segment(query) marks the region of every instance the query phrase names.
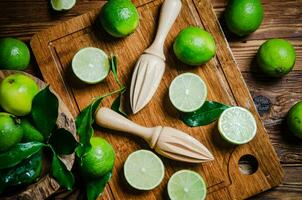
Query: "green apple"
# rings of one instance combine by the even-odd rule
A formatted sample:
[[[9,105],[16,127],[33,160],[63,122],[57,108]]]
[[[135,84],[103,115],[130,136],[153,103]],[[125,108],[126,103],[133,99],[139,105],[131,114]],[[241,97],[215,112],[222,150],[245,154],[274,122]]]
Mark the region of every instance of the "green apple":
[[[0,152],[3,152],[7,150],[13,146],[21,141],[23,134],[23,130],[20,125],[20,120],[19,120],[14,116],[8,113],[5,113],[1,112],[0,115]]]
[[[29,77],[25,75],[17,73],[18,74],[14,74],[7,77],[1,82],[0,87],[0,104],[4,110],[8,112],[17,116],[24,116],[30,113],[32,105],[32,101],[34,97],[39,91],[39,87],[35,81]]]

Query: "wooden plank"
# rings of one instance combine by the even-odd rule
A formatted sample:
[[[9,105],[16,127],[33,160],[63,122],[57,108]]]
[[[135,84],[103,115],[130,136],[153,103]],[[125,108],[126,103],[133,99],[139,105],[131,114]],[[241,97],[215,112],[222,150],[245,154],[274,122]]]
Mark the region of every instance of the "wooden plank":
[[[258,30],[254,33],[246,37],[241,38],[235,37],[229,33],[224,27],[224,29],[227,33],[226,35],[230,41],[236,41],[240,40],[242,41],[253,40],[262,39],[260,40],[267,39],[277,37],[288,38],[292,38],[301,37],[302,31],[302,12],[301,8],[302,0],[289,0],[285,1],[273,0],[261,0],[264,8],[264,18],[263,22]],[[227,4],[227,0],[215,0],[211,2],[213,2],[216,13],[222,24],[224,24],[222,18],[223,13],[224,9]]]
[[[293,164],[291,165],[283,165],[283,168],[285,172],[285,177],[283,183],[279,186],[273,189],[255,196],[255,197],[250,198],[250,200],[264,200],[262,199],[269,200],[300,200],[302,195],[302,176],[297,176],[297,174],[302,174],[302,165],[299,165]]]
[[[302,20],[301,9],[298,9],[302,2],[302,0],[281,1],[275,0],[265,0],[263,1],[265,12],[265,19],[261,27],[254,33],[248,37],[241,38],[235,37],[230,37],[229,39],[232,50],[241,70],[244,71],[250,71],[249,66],[250,62],[254,57],[259,46],[264,40],[273,37],[284,37],[286,38],[293,37],[297,39],[290,39],[293,41],[297,51],[298,58],[296,66],[294,70],[302,70],[301,54]],[[45,1],[37,0],[29,0],[23,1],[15,0],[13,1],[0,1],[0,12],[7,14],[0,17],[0,22],[1,26],[0,33],[0,37],[4,37],[9,36],[14,37],[18,37],[24,40],[28,40],[37,32],[45,29],[63,20],[66,20],[100,6],[104,3],[101,1],[78,1],[75,7],[68,12],[60,13],[53,12]],[[219,18],[221,17],[227,2],[226,0],[212,0],[215,11]],[[134,0],[133,2],[137,5],[143,5],[151,0]],[[38,14],[32,15],[28,14],[32,11]],[[223,27],[224,31],[229,35],[227,29]],[[251,40],[260,40],[258,41],[249,41]]]
[[[143,194],[144,199],[166,199],[165,188],[168,178],[177,170],[183,168],[189,168],[199,172],[207,181],[209,194],[208,199],[214,199],[223,196],[224,199],[230,199],[245,198],[275,186],[281,182],[282,172],[277,158],[254,107],[253,102],[228,47],[211,6],[207,0],[184,0],[181,14],[172,29],[167,39],[165,50],[167,57],[167,68],[161,85],[152,102],[140,113],[129,118],[143,125],[152,126],[160,123],[176,127],[192,135],[209,147],[217,160],[213,162],[205,163],[201,165],[188,165],[163,158],[166,168],[165,178],[162,184],[154,190]],[[68,104],[75,115],[88,104],[93,98],[117,87],[112,74],[102,83],[90,86],[81,84],[70,75],[70,62],[75,53],[81,48],[89,46],[94,46],[102,48],[108,53],[114,52],[118,57],[121,64],[119,74],[123,82],[129,85],[132,69],[141,52],[150,44],[154,36],[161,0],[157,0],[143,5],[139,9],[141,17],[141,23],[137,31],[127,38],[120,40],[110,39],[99,26],[94,23],[98,11],[92,12],[70,20],[34,36],[31,44],[44,78],[58,90]],[[186,126],[177,119],[177,114],[167,99],[166,92],[171,80],[178,74],[189,70],[199,74],[205,81],[209,89],[209,99],[231,104],[237,104],[249,108],[256,115],[259,128],[257,136],[251,143],[238,147],[227,145],[219,138],[215,122],[205,127],[191,128]],[[202,26],[214,35],[218,47],[217,56],[204,66],[192,69],[178,62],[170,52],[170,48],[178,32],[189,25],[197,25]],[[112,143],[116,151],[116,164],[113,177],[109,185],[106,195],[110,194],[116,199],[142,199],[142,194],[129,188],[123,179],[122,170],[123,163],[129,153],[136,149],[146,148],[146,144],[137,138],[125,137],[121,134],[98,128],[96,134],[106,138]],[[238,161],[241,156],[246,154],[252,154],[257,158],[259,165],[257,172],[249,176],[241,174],[238,169]],[[102,105],[109,106],[113,99],[108,97]],[[256,181],[260,183],[254,185]]]
[[[301,72],[296,71],[290,73],[282,78],[277,78],[273,79],[266,76],[261,73],[243,73],[243,75],[254,99],[260,96],[267,98],[271,105],[267,112],[262,113],[262,119],[266,125],[271,125],[278,124],[286,115],[289,109],[298,101],[302,99],[302,90],[301,85],[302,77]]]
[[[232,42],[231,41],[230,46],[238,64],[241,71],[242,72],[250,72],[259,71],[258,65],[256,60],[256,56],[258,49],[266,40],[250,40],[248,41],[243,41],[245,42],[240,41]],[[302,37],[298,38],[292,38],[288,39],[294,46],[296,53],[296,62],[293,70],[302,70]]]
[[[302,99],[302,92],[301,85],[302,77],[301,72],[295,71],[280,79],[272,79],[260,73],[254,72],[252,73],[248,72],[244,72],[243,75],[255,102],[260,110],[261,118],[264,123],[272,143],[282,163],[302,163],[302,141],[293,136],[288,130],[285,118],[289,110],[294,104]],[[262,100],[262,104],[259,100],[260,97]]]

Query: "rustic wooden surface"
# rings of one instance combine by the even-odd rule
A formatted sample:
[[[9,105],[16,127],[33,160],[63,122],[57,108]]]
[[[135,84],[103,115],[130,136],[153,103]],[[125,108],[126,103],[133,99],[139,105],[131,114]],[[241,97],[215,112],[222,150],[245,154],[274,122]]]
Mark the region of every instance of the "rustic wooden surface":
[[[302,76],[301,70],[302,68],[302,15],[302,0],[281,1],[275,0],[263,0],[265,11],[265,19],[259,30],[255,33],[245,38],[237,38],[232,36],[226,31],[233,53],[252,95],[256,101],[262,100],[261,114],[271,140],[281,160],[282,165],[285,172],[285,179],[282,185],[272,190],[259,195],[252,199],[301,199],[302,191],[302,142],[296,139],[289,134],[284,123],[284,117],[289,109],[294,103],[302,98],[302,90],[301,86]],[[13,37],[18,37],[28,42],[34,33],[47,28],[56,23],[84,13],[101,5],[104,2],[98,1],[83,1],[79,0],[75,8],[68,12],[62,13],[55,13],[49,9],[49,6],[46,0],[27,0],[23,1],[15,0],[0,0],[0,37],[12,36]],[[255,63],[252,61],[259,45],[264,41],[272,37],[281,37],[286,38],[293,42],[297,52],[298,59],[293,72],[281,79],[269,79],[257,72]],[[226,0],[212,0],[213,5],[218,16],[220,18],[226,4]],[[39,75],[35,61],[32,58],[32,66],[29,71],[34,74]],[[148,1],[140,0],[142,1],[135,1],[136,4],[142,4]]]
[[[59,190],[60,186],[46,171],[43,177],[36,183],[30,185],[23,190],[18,193],[14,194],[11,196],[0,197],[0,199],[6,200],[25,199],[43,199],[48,197]],[[72,133],[75,138],[76,136],[76,130],[73,116],[71,114],[66,106],[59,97],[59,116],[57,122],[58,127],[67,129]],[[62,160],[66,165],[68,169],[71,169],[74,163],[75,159],[75,154],[70,155],[62,156]],[[49,84],[47,84],[38,78],[24,72],[25,75],[29,76],[35,80],[41,89],[45,88]],[[8,70],[0,70],[0,80],[12,74],[19,73],[19,72]]]
[[[206,145],[212,152],[215,157],[214,161],[196,165],[190,165],[163,158],[166,171],[164,180],[157,188],[149,192],[139,193],[126,185],[122,175],[124,162],[129,154],[138,149],[145,148],[146,144],[137,138],[125,137],[112,131],[101,129],[95,129],[97,135],[104,137],[111,142],[116,151],[116,159],[112,179],[109,184],[103,199],[113,199],[104,197],[108,195],[116,199],[166,199],[166,185],[170,176],[176,171],[183,168],[190,168],[202,174],[207,183],[208,192],[207,199],[240,199],[249,197],[276,186],[282,182],[283,175],[278,158],[271,145],[254,105],[251,97],[228,46],[211,5],[208,0],[184,0],[181,12],[170,32],[165,42],[166,66],[166,72],[154,97],[148,106],[138,114],[129,116],[134,121],[145,126],[165,125],[172,126],[190,134]],[[99,9],[61,23],[56,26],[36,34],[31,40],[31,47],[44,79],[57,91],[74,115],[87,106],[94,98],[112,90],[117,87],[112,74],[104,82],[94,85],[88,85],[80,82],[72,75],[70,65],[73,57],[81,48],[91,46],[99,47],[109,54],[114,53],[118,58],[120,64],[119,69],[119,74],[123,83],[129,87],[129,82],[131,78],[133,67],[142,51],[149,46],[154,37],[157,26],[157,20],[162,0],[155,0],[142,5],[138,4],[138,10],[140,14],[140,25],[134,34],[124,39],[115,39],[105,33],[98,22]],[[178,118],[177,113],[167,99],[168,86],[177,75],[189,70],[199,74],[205,81],[208,87],[208,99],[229,104],[243,106],[253,112],[256,117],[258,128],[256,137],[248,144],[240,146],[225,145],[218,135],[216,122],[204,127],[188,128]],[[217,52],[215,58],[201,67],[189,68],[176,59],[171,51],[171,47],[176,36],[182,29],[191,25],[202,26],[213,35],[217,45]],[[255,157],[258,167],[252,175],[242,174],[238,168],[238,162],[241,157],[248,154]],[[104,99],[103,106],[110,106],[113,98]]]

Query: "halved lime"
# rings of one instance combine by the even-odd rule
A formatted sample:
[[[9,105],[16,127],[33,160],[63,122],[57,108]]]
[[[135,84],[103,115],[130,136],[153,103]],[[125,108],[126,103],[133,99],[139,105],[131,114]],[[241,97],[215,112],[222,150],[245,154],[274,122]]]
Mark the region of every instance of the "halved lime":
[[[127,181],[131,186],[139,190],[150,190],[156,187],[160,184],[164,177],[164,166],[162,162],[159,157],[152,152],[147,150],[139,150],[130,154],[125,162],[124,167],[124,174]]]
[[[207,89],[206,85],[199,75],[198,77],[198,75],[191,73],[183,73],[175,78],[172,82],[169,88],[169,97],[171,101],[171,102],[175,107],[177,109],[180,111],[185,112],[191,112],[195,111],[201,107],[204,103],[206,99],[207,95]]]
[[[100,49],[92,47],[89,47],[79,50],[73,58],[72,63],[72,69],[74,73],[78,78],[84,82],[91,84],[97,83],[103,80],[108,74],[110,69],[110,65],[108,57],[106,53]]]
[[[57,11],[68,10],[70,9],[75,5],[76,1],[77,0],[51,0],[51,4],[53,9]]]
[[[220,117],[218,121],[218,128],[220,133],[225,140],[231,143],[236,144],[244,144],[252,140],[256,134],[257,128],[256,120],[255,119],[253,115],[247,109],[240,107],[233,107],[226,109],[220,116]]]
[[[202,177],[197,173],[193,171],[189,170],[180,170],[172,175],[168,183],[168,194],[171,200],[201,200],[205,199],[207,190],[206,188],[206,184]]]

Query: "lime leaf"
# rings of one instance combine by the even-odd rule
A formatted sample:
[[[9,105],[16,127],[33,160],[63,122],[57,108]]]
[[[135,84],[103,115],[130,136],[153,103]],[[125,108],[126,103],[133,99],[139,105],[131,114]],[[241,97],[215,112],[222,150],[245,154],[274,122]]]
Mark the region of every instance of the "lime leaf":
[[[55,128],[58,115],[58,111],[59,103],[57,98],[50,90],[48,85],[46,88],[42,90],[34,97],[32,105],[32,110],[31,114],[36,128],[41,132],[46,140],[48,140],[51,134],[51,131]]]
[[[111,109],[117,112],[126,117],[127,117],[127,115],[123,108],[124,96],[125,88],[118,96],[114,101],[111,106]]]
[[[53,147],[56,153],[60,155],[68,155],[74,152],[74,151],[78,144],[76,140],[72,134],[67,130],[63,128],[61,128],[53,132],[49,140],[49,144]]]
[[[183,122],[187,125],[191,127],[203,126],[209,124],[218,119],[221,113],[225,110],[230,107],[230,106],[220,103],[212,101],[206,101],[201,108],[200,107],[197,111],[189,113],[181,113],[180,117]]]
[[[92,125],[94,122],[94,116],[93,116],[96,110],[104,97],[100,97],[89,105],[77,116],[76,121],[77,132],[79,136],[80,140],[80,145],[77,147],[76,152],[77,156],[80,157],[87,153],[90,149],[91,148],[90,139],[92,136],[94,132]]]
[[[69,190],[71,190],[75,182],[74,176],[73,176],[72,172],[67,169],[65,165],[58,157],[52,148],[53,156],[51,167],[51,174],[60,185],[68,189]]]
[[[42,153],[40,150],[39,152],[31,156],[30,158],[26,159],[17,165],[11,168],[0,170],[0,194],[1,192],[1,188],[3,188],[2,191],[5,187],[9,186],[13,186],[29,184],[37,180],[40,175],[41,175],[42,169]]]
[[[114,76],[116,82],[122,90],[118,96],[114,101],[111,106],[111,109],[127,117],[127,116],[126,112],[123,109],[122,103],[125,101],[123,101],[124,97],[124,94],[126,90],[125,86],[121,84],[121,83],[118,77],[117,68],[117,60],[116,56],[112,56],[112,59],[111,57],[110,62],[111,70]]]
[[[6,152],[0,154],[0,169],[2,169],[9,168],[15,166],[24,160],[28,158],[39,151],[44,145],[43,143],[37,142],[30,142],[26,143],[19,143]]]
[[[116,56],[112,56],[110,60],[110,66],[116,82],[120,87],[121,88],[125,87],[121,84],[121,83],[118,77],[118,74],[117,69],[118,71],[117,64],[117,60]]]
[[[119,86],[120,87],[119,89],[112,92],[99,97],[96,99],[89,105],[84,109],[81,112],[77,117],[76,120],[77,133],[79,136],[80,140],[80,144],[76,149],[76,153],[78,157],[82,157],[84,155],[89,151],[91,147],[90,140],[94,132],[92,125],[94,122],[94,114],[99,106],[101,102],[105,97],[110,96],[116,93],[120,93],[124,91],[125,91],[125,87],[120,83],[117,72],[117,63],[116,58],[114,55],[110,60],[111,69],[113,73],[115,80]],[[119,104],[118,102],[115,104]]]
[[[91,181],[86,184],[86,188],[87,198],[89,200],[94,200],[103,193],[104,189],[106,185],[110,179],[112,175],[112,172],[108,172],[108,173],[104,175],[101,179],[98,179]]]

